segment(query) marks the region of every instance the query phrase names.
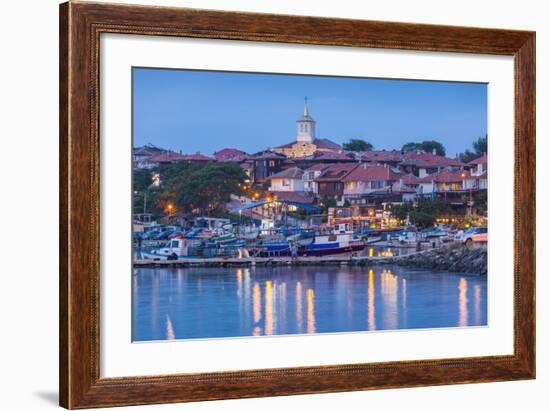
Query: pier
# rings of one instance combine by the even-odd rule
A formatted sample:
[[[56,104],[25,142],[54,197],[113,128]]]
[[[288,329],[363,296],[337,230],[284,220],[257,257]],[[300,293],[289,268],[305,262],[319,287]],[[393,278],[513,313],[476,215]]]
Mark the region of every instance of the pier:
[[[383,264],[394,263],[398,260],[413,255],[421,254],[430,250],[422,250],[408,255],[387,257],[361,256],[351,254],[328,256],[308,256],[286,257],[249,257],[245,258],[229,257],[199,258],[182,258],[175,260],[138,260],[134,261],[134,267],[144,268],[145,267],[217,267],[282,265],[354,265]]]
[[[353,253],[329,256],[268,257],[256,257],[238,258],[234,257],[200,258],[182,258],[175,260],[137,260],[133,263],[135,268],[203,267],[284,266],[363,266],[393,264],[414,268],[447,270],[454,272],[461,272],[483,274],[487,274],[487,248],[486,244],[467,246],[455,243],[446,245],[436,248],[425,249],[403,255],[385,256],[373,256],[357,255]]]

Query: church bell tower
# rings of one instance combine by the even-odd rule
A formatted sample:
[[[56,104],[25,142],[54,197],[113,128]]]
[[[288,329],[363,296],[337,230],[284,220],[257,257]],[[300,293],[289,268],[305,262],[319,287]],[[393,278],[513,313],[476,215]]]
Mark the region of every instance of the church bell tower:
[[[310,116],[307,103],[307,98],[306,96],[303,114],[297,121],[297,142],[303,142],[312,143],[315,138],[315,127],[316,123],[314,119]]]

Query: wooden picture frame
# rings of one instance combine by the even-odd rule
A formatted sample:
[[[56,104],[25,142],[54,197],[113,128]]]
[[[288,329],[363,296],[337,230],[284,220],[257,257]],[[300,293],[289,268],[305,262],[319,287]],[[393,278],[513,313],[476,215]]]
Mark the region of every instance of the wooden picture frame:
[[[535,378],[535,32],[275,15],[158,7],[71,2],[60,5],[60,352],[60,404],[68,409],[300,394],[528,379]],[[110,33],[240,40],[446,52],[477,53],[513,56],[515,67],[515,124],[514,355],[503,356],[377,363],[174,375],[147,377],[100,378],[99,365],[100,342],[99,333],[99,228],[99,53],[101,33]]]

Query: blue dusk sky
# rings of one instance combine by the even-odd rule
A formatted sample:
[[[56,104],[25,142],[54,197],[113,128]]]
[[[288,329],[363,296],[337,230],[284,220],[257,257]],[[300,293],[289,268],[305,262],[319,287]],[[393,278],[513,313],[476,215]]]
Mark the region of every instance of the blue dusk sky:
[[[296,137],[296,120],[303,113],[304,97],[307,96],[310,114],[317,122],[317,137],[329,139],[340,144],[352,138],[368,140],[377,149],[400,149],[404,143],[426,140],[437,140],[445,146],[449,157],[470,148],[473,141],[487,133],[487,84],[474,83],[440,82],[314,76],[133,68],[133,120],[134,146],[151,143],[160,147],[188,153],[200,152],[208,155],[227,147],[235,148],[251,153],[294,141]]]

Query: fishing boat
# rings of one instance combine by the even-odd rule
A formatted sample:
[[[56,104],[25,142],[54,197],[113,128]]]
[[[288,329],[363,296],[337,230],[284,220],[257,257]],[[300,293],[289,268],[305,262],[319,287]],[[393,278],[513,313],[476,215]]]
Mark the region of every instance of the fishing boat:
[[[327,234],[315,235],[314,240],[309,244],[301,246],[288,240],[284,242],[280,241],[265,245],[259,249],[250,249],[250,254],[261,257],[307,256],[324,256],[359,251],[365,248],[366,244],[364,240],[353,238],[353,233],[346,233],[342,234]]]
[[[211,241],[217,244],[229,244],[234,242],[237,241],[237,236],[233,233],[225,231],[222,231],[210,238],[210,242]]]
[[[156,248],[152,249],[143,249],[138,252],[140,259],[147,260],[161,261],[162,260],[175,260],[179,258],[188,256],[188,249],[192,243],[188,239],[184,238],[172,238],[169,242],[165,247]]]
[[[247,241],[251,241],[257,239],[261,231],[259,227],[253,226],[247,226],[242,229],[241,228],[240,237],[243,239]]]
[[[305,246],[312,244],[315,240],[315,231],[311,229],[302,229],[298,227],[291,230],[286,230],[281,233],[285,236],[286,241],[292,244],[294,244],[300,247]]]

